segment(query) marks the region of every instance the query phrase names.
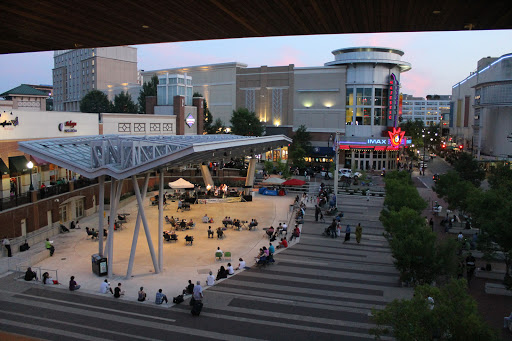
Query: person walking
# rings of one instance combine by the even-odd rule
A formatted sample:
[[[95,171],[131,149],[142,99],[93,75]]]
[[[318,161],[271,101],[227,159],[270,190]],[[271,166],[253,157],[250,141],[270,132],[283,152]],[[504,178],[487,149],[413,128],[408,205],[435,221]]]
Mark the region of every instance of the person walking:
[[[6,237],[8,236],[4,236],[4,238],[2,242],[2,243],[7,250],[8,253],[8,257],[12,257],[12,252],[10,242],[8,238]]]
[[[429,224],[431,228],[432,232],[434,232],[434,222],[432,216],[429,221]]]
[[[345,236],[344,243],[350,240],[350,236],[351,230],[350,225],[347,225],[345,233]]]
[[[361,240],[362,234],[362,227],[360,223],[359,222],[356,228],[355,235],[356,233],[356,240],[359,245]]]
[[[319,205],[315,205],[315,221],[318,222],[319,214],[321,213],[321,209],[317,206]]]

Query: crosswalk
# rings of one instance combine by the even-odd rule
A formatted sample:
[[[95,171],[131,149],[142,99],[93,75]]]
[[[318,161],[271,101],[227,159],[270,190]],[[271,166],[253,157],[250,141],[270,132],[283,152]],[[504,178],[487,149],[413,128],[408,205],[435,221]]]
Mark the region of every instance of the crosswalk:
[[[351,242],[343,243],[343,238],[326,238],[321,235],[327,224],[315,222],[311,209],[307,210],[300,242],[276,254],[276,263],[261,269],[253,267],[217,284],[205,291],[204,307],[200,317],[191,316],[188,301],[171,307],[138,304],[134,302],[118,301],[82,293],[35,286],[10,291],[4,287],[0,294],[0,330],[45,340],[174,340],[347,340],[373,340],[368,330],[373,327],[369,317],[372,308],[381,309],[393,299],[410,295],[409,289],[399,287],[399,274],[393,266],[391,254],[378,217],[382,201],[374,200],[369,207],[360,198],[350,204],[349,198],[344,198],[344,223],[354,225],[361,221],[363,228],[362,244],[357,244],[353,235]]]

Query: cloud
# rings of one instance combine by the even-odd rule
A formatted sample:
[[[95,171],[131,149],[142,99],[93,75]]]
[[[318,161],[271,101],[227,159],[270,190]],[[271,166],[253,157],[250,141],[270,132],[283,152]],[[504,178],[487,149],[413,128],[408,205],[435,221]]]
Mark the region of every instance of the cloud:
[[[297,67],[307,66],[306,65],[303,59],[304,51],[290,46],[282,46],[274,53],[275,57],[271,58],[269,65],[278,66],[282,66],[286,65],[293,64]]]

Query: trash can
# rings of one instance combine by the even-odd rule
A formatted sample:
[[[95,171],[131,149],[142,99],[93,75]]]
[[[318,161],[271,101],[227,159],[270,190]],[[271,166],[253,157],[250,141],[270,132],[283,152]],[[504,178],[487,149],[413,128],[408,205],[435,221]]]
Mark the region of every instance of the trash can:
[[[91,256],[92,264],[92,272],[99,276],[106,276],[108,273],[108,267],[107,258],[103,257],[98,254],[94,254]]]

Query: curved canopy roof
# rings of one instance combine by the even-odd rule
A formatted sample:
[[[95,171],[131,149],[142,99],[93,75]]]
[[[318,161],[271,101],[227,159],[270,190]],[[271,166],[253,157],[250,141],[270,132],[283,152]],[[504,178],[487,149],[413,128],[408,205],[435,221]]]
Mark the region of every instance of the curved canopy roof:
[[[264,153],[269,150],[291,143],[291,139],[283,135],[277,135],[261,137],[252,137],[233,135],[146,136],[112,135],[97,135],[92,136],[25,141],[18,143],[19,149],[28,154],[81,174],[86,177],[93,178],[103,175],[108,175],[117,179],[123,179],[133,175],[157,169],[169,167],[176,167],[226,159]]]

